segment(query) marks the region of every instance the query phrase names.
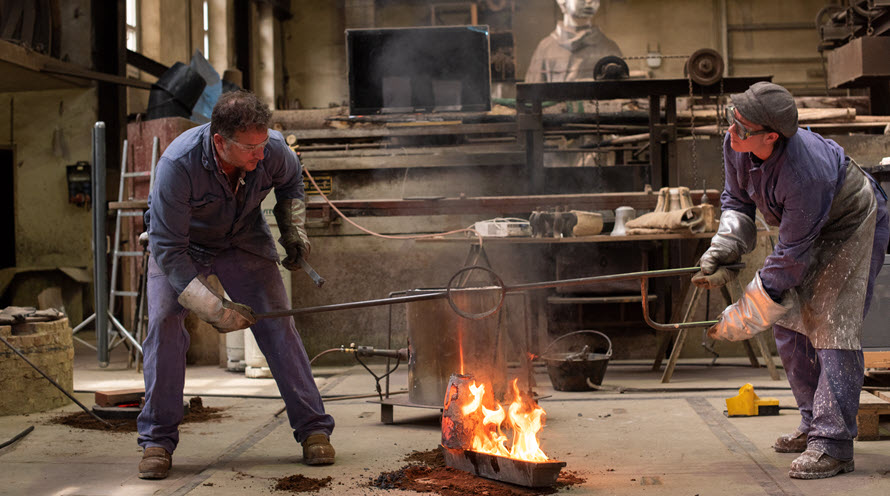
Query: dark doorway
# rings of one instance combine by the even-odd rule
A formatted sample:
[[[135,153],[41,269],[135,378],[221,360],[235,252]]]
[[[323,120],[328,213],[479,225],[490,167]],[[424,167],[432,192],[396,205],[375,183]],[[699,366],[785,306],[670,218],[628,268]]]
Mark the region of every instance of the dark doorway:
[[[0,148],[0,268],[15,267],[15,240],[14,177],[13,154],[12,150]]]

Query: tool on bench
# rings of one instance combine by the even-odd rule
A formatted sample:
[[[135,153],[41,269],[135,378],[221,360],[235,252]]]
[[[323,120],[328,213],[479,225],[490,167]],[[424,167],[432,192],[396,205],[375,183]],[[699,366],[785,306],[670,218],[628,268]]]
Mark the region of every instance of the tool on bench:
[[[797,410],[797,407],[783,407],[779,405],[779,400],[775,398],[760,398],[754,391],[753,384],[747,383],[739,389],[739,394],[726,400],[727,409],[724,413],[729,417],[743,417],[760,416],[779,415],[779,411],[783,409],[788,410]]]

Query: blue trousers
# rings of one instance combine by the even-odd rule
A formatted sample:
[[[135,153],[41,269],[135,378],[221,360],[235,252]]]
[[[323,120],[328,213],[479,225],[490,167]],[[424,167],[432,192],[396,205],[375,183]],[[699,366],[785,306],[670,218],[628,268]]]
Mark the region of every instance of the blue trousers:
[[[183,393],[189,335],[183,324],[188,311],[177,302],[178,295],[152,257],[149,261],[147,289],[149,318],[148,332],[143,345],[144,359],[145,404],[138,418],[138,444],[144,448],[158,446],[172,453],[179,442],[178,427],[183,417]],[[312,433],[332,434],[334,419],[325,413],[323,402],[312,375],[306,352],[291,317],[260,320],[251,328],[260,349],[266,358],[286,407],[288,418],[296,440],[301,442]],[[291,308],[276,263],[238,249],[229,249],[220,253],[210,267],[196,266],[202,274],[216,274],[231,299],[249,306],[258,313]]]
[[[808,449],[815,450],[841,460],[853,459],[853,440],[857,434],[856,416],[858,411],[860,391],[864,381],[864,360],[862,350],[815,349],[806,336],[776,324],[773,328],[779,354],[801,415],[800,431],[808,434]],[[886,201],[878,195],[878,211],[874,245],[872,251],[869,278],[863,315],[867,314],[873,294],[875,280],[882,267],[890,236]]]

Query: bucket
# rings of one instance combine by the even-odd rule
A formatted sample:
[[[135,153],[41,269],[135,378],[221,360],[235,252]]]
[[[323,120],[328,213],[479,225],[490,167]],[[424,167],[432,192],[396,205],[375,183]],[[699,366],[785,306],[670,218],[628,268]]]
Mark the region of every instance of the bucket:
[[[569,333],[562,336],[553,341],[545,350],[542,357],[546,364],[549,377],[554,388],[559,391],[589,391],[594,389],[589,384],[601,385],[606,371],[607,365],[612,353],[612,344],[608,337],[599,331],[583,330]],[[579,351],[555,352],[551,353],[547,352],[555,343],[564,338],[572,335],[586,333],[599,335],[609,344],[606,353],[595,353],[590,351],[590,347],[586,345]]]

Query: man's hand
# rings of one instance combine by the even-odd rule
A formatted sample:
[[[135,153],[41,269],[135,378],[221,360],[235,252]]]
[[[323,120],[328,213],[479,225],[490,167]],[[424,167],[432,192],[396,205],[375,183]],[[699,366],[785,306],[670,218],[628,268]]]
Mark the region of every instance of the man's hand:
[[[301,269],[299,261],[303,256],[303,250],[301,245],[297,244],[293,244],[284,247],[287,255],[281,262],[282,266],[291,271],[297,271]]]
[[[756,227],[752,218],[741,212],[726,209],[721,216],[718,231],[711,241],[711,245],[702,256],[699,262],[701,271],[693,277],[692,283],[703,289],[715,289],[723,286],[737,277],[738,271],[724,268],[723,266],[739,262],[743,254],[750,252],[753,248],[756,241]]]
[[[199,318],[211,324],[221,333],[225,333],[247,328],[257,322],[253,311],[249,306],[232,302],[211,290],[203,275],[198,275],[188,285],[179,296],[177,300],[181,305],[194,313]]]
[[[297,199],[286,199],[278,202],[273,211],[281,235],[279,241],[284,248],[287,255],[282,262],[283,266],[291,271],[300,271],[299,258],[308,258],[311,250],[311,245],[305,229],[305,217],[306,213],[304,201]]]
[[[739,270],[728,269],[721,266],[714,272],[710,274],[705,274],[703,269],[693,276],[691,282],[696,286],[702,289],[710,290],[717,289],[724,286],[733,280],[737,278]]]
[[[738,341],[748,339],[759,333],[768,329],[790,310],[792,300],[788,294],[782,304],[774,302],[764,289],[758,272],[746,288],[739,300],[725,309],[721,315],[717,324],[708,329],[708,337],[721,340]]]

